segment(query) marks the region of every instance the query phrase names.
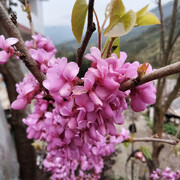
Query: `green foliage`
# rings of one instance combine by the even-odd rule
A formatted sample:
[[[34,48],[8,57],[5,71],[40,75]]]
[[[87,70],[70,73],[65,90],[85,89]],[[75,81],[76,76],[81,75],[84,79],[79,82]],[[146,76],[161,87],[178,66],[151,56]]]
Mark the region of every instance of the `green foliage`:
[[[146,12],[146,14],[137,18],[136,22],[136,26],[143,26],[156,24],[160,24],[160,22],[156,16],[156,15],[151,12]]]
[[[152,160],[152,154],[150,150],[149,151],[149,147],[142,146],[141,145],[140,150],[147,159]]]
[[[148,5],[146,6],[140,10],[135,14],[137,14],[136,25],[137,26],[143,26],[147,25],[160,24],[160,22],[158,18],[157,19],[156,15],[151,12],[147,12],[148,6]]]
[[[138,26],[142,26],[156,24],[160,24],[160,22],[156,16],[156,15],[151,12],[147,12],[148,5],[143,8],[136,13],[132,10],[131,10],[126,13],[125,12],[125,8],[123,3],[122,0],[111,0],[111,2],[109,6],[109,10],[110,22],[108,26],[104,32],[104,36],[109,37],[119,37],[124,35],[131,31],[133,27]]]
[[[120,39],[118,36],[114,41],[111,49],[112,51],[112,53],[115,53],[119,58],[120,56]],[[108,38],[105,43],[104,46],[103,50],[103,54],[102,58],[105,59],[107,55],[107,53],[111,39],[112,38]]]
[[[167,132],[167,133],[172,135],[175,136],[177,132],[178,128],[178,126],[172,123],[165,123],[163,127],[163,131]],[[177,137],[180,139],[180,132]]]
[[[125,8],[123,2],[120,0],[112,0],[109,6],[110,6],[110,12],[109,10],[110,18],[110,22],[108,26],[104,32],[104,36],[109,37],[119,37],[126,34],[134,27],[136,20],[136,13],[132,10],[131,10],[126,13],[125,12]]]
[[[163,130],[165,132],[171,135],[175,136],[177,132],[178,128],[178,126],[172,123],[168,122],[169,123],[164,123]],[[145,120],[147,121],[147,125],[151,128],[153,128],[153,121],[150,121],[149,116],[145,115],[144,116]],[[177,137],[178,138],[180,139],[180,131]]]
[[[124,147],[128,148],[131,143],[132,142],[123,142]]]
[[[76,0],[76,1],[73,8],[71,19],[72,30],[75,37],[79,44],[81,43],[81,40],[84,27],[86,17],[88,8],[88,3],[87,5],[86,0]]]

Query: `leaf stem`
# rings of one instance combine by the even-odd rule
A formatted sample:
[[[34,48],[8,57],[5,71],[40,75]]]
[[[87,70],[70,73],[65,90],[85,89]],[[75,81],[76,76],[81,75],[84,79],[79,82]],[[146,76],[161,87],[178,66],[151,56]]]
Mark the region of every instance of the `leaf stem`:
[[[106,58],[110,57],[111,53],[111,49],[114,41],[115,39],[113,36],[110,41],[107,53]]]

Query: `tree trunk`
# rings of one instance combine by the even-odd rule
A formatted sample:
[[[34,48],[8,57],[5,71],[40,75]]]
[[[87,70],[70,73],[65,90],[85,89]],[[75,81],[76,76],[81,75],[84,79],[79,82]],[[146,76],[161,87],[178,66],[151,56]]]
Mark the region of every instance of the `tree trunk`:
[[[153,134],[157,134],[158,138],[162,138],[163,128],[164,120],[165,112],[163,107],[156,105],[155,104],[154,111],[154,121]],[[153,160],[157,168],[159,165],[159,155],[164,146],[163,144],[157,143],[153,143],[153,152],[152,154]]]
[[[32,140],[27,139],[26,128],[26,127],[22,121],[22,119],[26,117],[29,112],[28,110],[16,111],[12,110],[11,126],[14,134],[15,140],[15,144],[17,152],[18,159],[20,166],[20,178],[23,180],[33,180],[35,179],[36,167],[36,160],[35,151],[32,145],[31,146]],[[10,59],[6,64],[2,65],[0,65],[0,72],[3,76],[6,86],[10,103],[11,103],[16,99],[17,95],[15,84],[21,82],[24,76],[22,72],[18,61]],[[1,24],[0,25],[0,35],[3,34],[7,38],[7,34]]]
[[[20,178],[24,180],[33,180],[35,179],[36,165],[35,152],[31,144],[32,140],[27,139],[26,128],[22,121],[22,119],[26,117],[28,112],[27,110],[17,111],[12,110],[11,126],[14,133],[15,139],[15,143],[17,152],[18,160],[20,164]],[[11,103],[16,99],[17,95],[16,91],[15,84],[21,81],[23,77],[23,74],[20,68],[18,61],[9,60],[6,64],[0,66],[0,72],[2,73],[6,86],[10,102]]]

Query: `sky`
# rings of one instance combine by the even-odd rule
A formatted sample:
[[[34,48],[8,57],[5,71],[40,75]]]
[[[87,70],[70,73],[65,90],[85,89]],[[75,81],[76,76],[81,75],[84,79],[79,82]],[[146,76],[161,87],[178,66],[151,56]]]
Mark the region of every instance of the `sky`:
[[[43,1],[43,7],[44,21],[44,25],[47,26],[71,25],[71,14],[75,0],[45,0],[47,1]],[[125,4],[126,10],[127,11],[131,9],[135,11],[137,11],[146,5],[149,4],[149,11],[157,6],[156,0],[124,0],[123,3]],[[109,0],[96,0],[95,2],[95,6],[94,6],[99,18],[100,23],[101,25],[104,19],[104,11],[106,7],[106,5],[111,1]],[[172,0],[162,0],[163,5],[164,4]]]

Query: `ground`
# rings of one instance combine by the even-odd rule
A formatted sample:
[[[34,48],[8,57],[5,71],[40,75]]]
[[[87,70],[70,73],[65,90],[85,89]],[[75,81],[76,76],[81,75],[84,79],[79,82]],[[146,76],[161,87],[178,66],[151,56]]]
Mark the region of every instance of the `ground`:
[[[127,173],[128,179],[131,179],[131,162],[129,161],[127,168],[126,168],[125,167],[126,161],[131,152],[132,145],[129,145],[128,149],[127,147],[126,147],[122,144],[121,144],[116,147],[116,149],[120,150],[120,153],[114,158],[116,162],[112,167],[112,169],[107,173],[112,177],[116,179],[118,179],[121,177],[126,177],[125,170],[126,169]],[[148,126],[144,116],[143,113],[133,113],[132,111],[128,110],[125,114],[126,118],[125,122],[123,126],[127,129],[132,122],[133,118],[137,128],[137,133],[135,133],[135,137],[151,137],[152,135],[152,131],[150,127]],[[171,145],[165,145],[165,147],[162,151],[161,155],[160,156],[160,163],[161,161],[160,167],[163,169],[167,166],[171,167],[173,170],[180,169],[180,154],[176,157],[174,153],[174,147]],[[147,166],[138,160],[136,160],[134,167],[134,180],[138,180],[142,178],[137,176],[145,174],[146,179],[148,179],[149,173],[148,175],[148,170]],[[135,143],[134,144],[134,150],[139,149],[140,146],[145,146],[149,148],[152,153],[152,143],[148,142],[149,143],[143,142],[137,142]],[[171,136],[164,133],[163,138],[167,139],[171,139],[172,137]]]

